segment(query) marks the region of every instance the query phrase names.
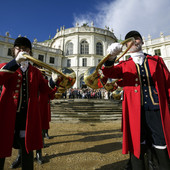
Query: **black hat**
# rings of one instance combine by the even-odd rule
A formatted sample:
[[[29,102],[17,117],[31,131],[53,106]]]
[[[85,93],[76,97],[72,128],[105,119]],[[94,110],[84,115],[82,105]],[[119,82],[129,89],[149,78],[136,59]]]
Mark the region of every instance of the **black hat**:
[[[14,44],[14,48],[16,46],[24,46],[30,48],[30,51],[32,49],[32,45],[29,39],[28,39],[24,37],[19,37],[15,40]]]
[[[137,31],[133,30],[133,31],[128,32],[125,37],[125,40],[131,37],[138,36],[142,39],[142,38],[141,34]]]

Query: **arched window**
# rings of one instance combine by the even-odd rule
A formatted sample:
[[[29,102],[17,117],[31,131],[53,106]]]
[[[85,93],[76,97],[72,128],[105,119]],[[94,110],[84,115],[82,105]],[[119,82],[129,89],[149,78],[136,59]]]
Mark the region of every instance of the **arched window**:
[[[96,54],[99,55],[103,55],[103,46],[99,41],[96,45]]]
[[[81,46],[80,53],[83,54],[89,54],[89,45],[87,41],[83,41],[81,42]]]
[[[72,55],[73,53],[73,43],[71,42],[69,42],[66,47],[66,55]]]

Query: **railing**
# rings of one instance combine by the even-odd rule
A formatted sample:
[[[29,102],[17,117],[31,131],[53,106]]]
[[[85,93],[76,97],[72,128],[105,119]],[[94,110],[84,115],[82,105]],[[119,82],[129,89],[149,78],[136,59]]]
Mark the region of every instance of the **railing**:
[[[67,29],[59,30],[61,31],[57,32],[55,37],[58,37],[63,35],[67,35],[73,33],[78,33],[79,31],[79,33],[83,32],[81,33],[86,32],[90,32],[97,33],[110,36],[115,38],[115,37],[114,33],[108,30],[94,27],[83,26],[81,27],[75,27]]]
[[[148,40],[146,40],[144,41],[146,46],[153,45],[161,43],[169,42],[170,40],[170,36],[164,36],[159,38]]]
[[[61,54],[62,56],[62,50],[58,49],[56,49],[45,46],[37,44],[33,44],[33,48],[36,49],[45,51],[50,52],[56,53],[57,54]]]
[[[5,42],[13,44],[15,40],[15,39],[8,37],[4,36],[0,36],[0,40],[1,42]]]

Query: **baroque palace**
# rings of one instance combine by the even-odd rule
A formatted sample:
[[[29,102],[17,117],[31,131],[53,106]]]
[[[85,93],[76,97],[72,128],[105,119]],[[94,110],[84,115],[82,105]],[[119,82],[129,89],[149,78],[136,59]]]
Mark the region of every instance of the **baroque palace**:
[[[88,24],[83,24],[81,27],[77,22],[76,27],[65,29],[64,26],[57,30],[56,35],[52,38],[43,42],[38,42],[35,38],[32,44],[33,46],[33,55],[35,58],[40,60],[58,69],[58,70],[64,67],[71,67],[75,71],[76,75],[76,82],[73,88],[81,88],[84,84],[84,74],[89,67],[96,66],[106,54],[106,50],[111,43],[119,41],[114,34],[113,31],[106,27],[105,29],[94,27],[93,21],[89,27]],[[143,37],[144,42],[143,49],[144,52],[152,55],[156,54],[162,57],[169,70],[170,70],[170,36],[164,36],[163,33],[160,33],[160,36],[153,40],[149,34],[147,40]],[[15,40],[16,39],[10,38],[8,31],[5,36],[0,36],[0,63],[5,62],[9,62],[12,58],[11,53],[11,49]],[[125,60],[129,57],[127,53],[121,60]]]

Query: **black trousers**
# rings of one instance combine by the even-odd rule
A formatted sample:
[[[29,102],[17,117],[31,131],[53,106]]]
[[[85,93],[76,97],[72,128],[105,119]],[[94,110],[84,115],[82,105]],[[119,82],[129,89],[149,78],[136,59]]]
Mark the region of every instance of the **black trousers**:
[[[34,169],[33,162],[33,151],[30,151],[28,154],[25,147],[25,138],[15,138],[16,141],[15,141],[19,147],[21,151],[21,162],[22,170],[32,170]]]
[[[3,170],[4,168],[5,158],[0,158],[0,170]]]
[[[19,147],[20,145],[21,153],[21,160],[22,170],[32,170],[34,169],[33,164],[33,151],[32,151],[28,153],[27,152],[25,146],[25,138],[17,138],[19,139],[14,139],[16,140],[15,143],[16,141]],[[4,168],[5,158],[0,158],[0,170],[3,170]]]
[[[151,170],[149,169],[158,170],[170,170],[170,160],[168,154],[167,149],[161,149],[151,148],[153,149],[151,154],[154,154],[154,155],[157,160],[157,164],[153,164],[153,162],[151,166],[150,161],[152,161],[152,157],[153,155],[151,157],[147,158],[146,156],[149,156],[145,154],[147,153],[145,153],[142,155],[141,155],[140,159],[136,158],[132,153],[131,156],[131,166],[132,170]]]
[[[166,144],[164,136],[164,132],[163,131],[161,119],[160,110],[156,110],[146,111],[142,109],[141,112],[141,142],[145,141],[147,144],[148,145],[152,145],[152,144],[160,146],[165,146]]]

